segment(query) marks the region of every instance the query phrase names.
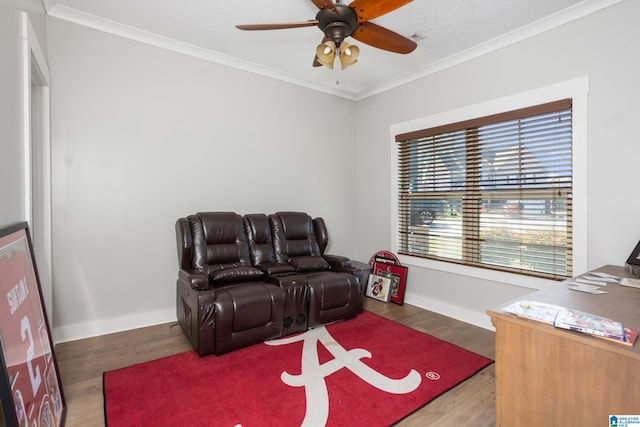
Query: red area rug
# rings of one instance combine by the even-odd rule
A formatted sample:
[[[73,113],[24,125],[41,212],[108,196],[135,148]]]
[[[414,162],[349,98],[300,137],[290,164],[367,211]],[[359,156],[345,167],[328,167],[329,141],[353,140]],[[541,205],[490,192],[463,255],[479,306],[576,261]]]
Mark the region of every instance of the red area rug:
[[[300,334],[241,349],[224,355],[200,357],[193,351],[104,373],[105,418],[109,427],[132,426],[223,426],[227,427],[284,426],[387,426],[405,417],[490,364],[492,360],[365,311],[355,319],[336,323]]]

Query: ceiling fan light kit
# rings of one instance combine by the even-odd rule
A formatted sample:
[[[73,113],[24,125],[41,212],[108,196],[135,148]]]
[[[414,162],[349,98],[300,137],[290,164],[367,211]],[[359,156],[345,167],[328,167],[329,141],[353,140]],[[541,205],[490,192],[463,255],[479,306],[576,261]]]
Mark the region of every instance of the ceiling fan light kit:
[[[344,41],[340,47],[340,57],[341,67],[343,70],[356,63],[359,56],[360,51],[358,46],[354,45],[350,45]]]
[[[412,40],[369,21],[392,11],[412,1],[413,0],[355,0],[347,6],[341,3],[335,3],[331,0],[311,0],[319,10],[314,20],[284,23],[236,25],[239,30],[264,30],[283,29],[310,26],[317,26],[324,34],[323,40],[316,48],[316,54],[313,65],[317,66],[324,65],[332,70],[337,51],[343,69],[355,64],[359,55],[359,47],[344,42],[345,38],[352,37],[368,45],[395,53],[408,54],[416,48],[417,44]]]
[[[326,42],[319,44],[316,49],[316,53],[317,61],[322,65],[329,68],[329,69],[333,69],[335,57],[336,45],[333,41],[326,41]]]
[[[344,42],[339,46],[335,45],[337,44],[330,40],[318,45],[316,49],[316,57],[318,62],[322,65],[330,69],[334,69],[334,63],[337,55],[339,59],[343,70],[356,63],[359,55],[359,48],[354,45],[350,45],[346,42]]]

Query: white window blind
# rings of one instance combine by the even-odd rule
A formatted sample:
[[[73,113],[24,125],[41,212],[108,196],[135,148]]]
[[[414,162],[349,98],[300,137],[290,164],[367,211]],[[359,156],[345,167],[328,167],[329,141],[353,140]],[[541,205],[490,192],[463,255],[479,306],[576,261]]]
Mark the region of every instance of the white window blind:
[[[550,278],[563,278],[572,276],[572,118],[571,99],[550,103],[396,136],[398,147],[398,169],[399,252],[403,254]]]

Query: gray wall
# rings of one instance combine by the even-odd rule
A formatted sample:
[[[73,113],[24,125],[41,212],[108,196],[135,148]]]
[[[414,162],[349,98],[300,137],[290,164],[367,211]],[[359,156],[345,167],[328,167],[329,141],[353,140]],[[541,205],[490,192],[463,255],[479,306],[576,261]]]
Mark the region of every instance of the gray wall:
[[[390,126],[400,123],[531,90],[583,76],[589,77],[587,212],[575,212],[586,219],[587,268],[622,263],[640,237],[635,219],[637,203],[631,194],[638,152],[637,107],[640,33],[634,19],[640,15],[640,2],[628,0],[574,22],[366,99],[354,102],[143,44],[51,18],[45,21],[40,1],[1,1],[0,6],[0,46],[3,58],[0,105],[2,137],[0,222],[4,224],[24,219],[20,75],[21,62],[18,8],[29,9],[40,42],[48,53],[52,84],[52,130],[54,334],[59,341],[174,320],[174,290],[177,265],[173,224],[178,217],[202,210],[234,210],[240,213],[303,210],[326,219],[331,235],[331,251],[366,261],[374,251],[392,247]],[[407,301],[486,326],[485,310],[532,290],[517,280],[492,280],[430,268],[405,260],[410,266]],[[332,117],[332,135],[321,132],[321,118]]]
[[[174,224],[177,218],[201,211],[218,210],[242,213],[302,210],[325,219],[330,233],[330,251],[334,253],[354,253],[356,239],[351,226],[355,175],[355,106],[354,102],[112,35],[56,19],[49,19],[50,64],[52,75],[52,133],[55,305],[57,338],[64,340],[143,325],[175,320],[175,281],[178,275]],[[331,120],[330,132],[325,131],[325,120]]]
[[[639,203],[632,190],[640,152],[640,131],[638,127],[640,84],[636,73],[640,66],[640,28],[635,21],[640,14],[640,1],[625,1],[579,20],[383,93],[360,101],[358,105],[358,126],[357,149],[362,163],[355,182],[359,192],[358,215],[368,220],[358,223],[359,246],[357,256],[363,257],[378,249],[392,246],[391,234],[369,232],[369,230],[390,230],[392,219],[388,210],[371,210],[368,201],[375,198],[380,205],[390,205],[391,170],[384,170],[390,162],[390,127],[395,124],[469,106],[586,76],[589,80],[587,140],[578,140],[578,144],[587,144],[587,209],[573,213],[581,220],[587,219],[586,236],[580,236],[587,246],[585,265],[590,270],[606,264],[622,265],[640,237],[640,228],[636,220]],[[407,289],[408,301],[489,327],[488,318],[483,314],[486,308],[498,306],[508,300],[531,292],[517,277],[507,282],[481,279],[468,275],[421,267],[414,260],[405,259],[410,268]],[[383,166],[374,170],[366,167],[374,161]]]

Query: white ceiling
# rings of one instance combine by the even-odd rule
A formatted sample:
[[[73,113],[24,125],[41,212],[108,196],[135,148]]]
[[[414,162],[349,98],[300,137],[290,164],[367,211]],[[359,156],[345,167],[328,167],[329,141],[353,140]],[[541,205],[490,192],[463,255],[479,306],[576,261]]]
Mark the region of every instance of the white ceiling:
[[[234,26],[240,24],[304,21],[314,19],[318,10],[310,0],[232,0],[228,1],[206,0],[45,0],[49,15],[152,44],[255,72],[352,99],[360,99],[467,58],[476,56],[596,11],[620,0],[417,0],[372,21],[407,37],[419,36],[417,49],[408,55],[392,53],[371,47],[352,39],[347,40],[361,48],[359,62],[346,70],[330,70],[324,67],[312,67],[316,46],[324,36],[317,27],[262,31],[240,31]]]

